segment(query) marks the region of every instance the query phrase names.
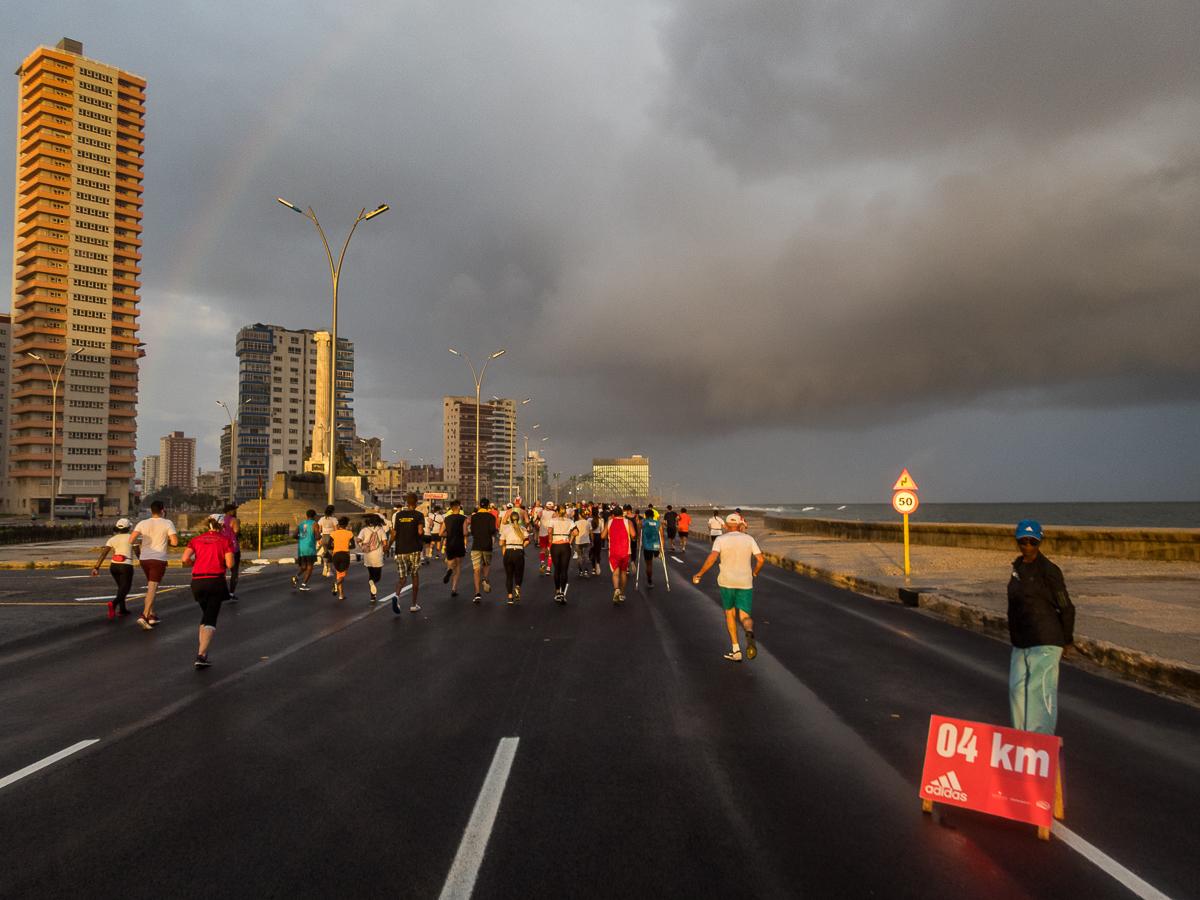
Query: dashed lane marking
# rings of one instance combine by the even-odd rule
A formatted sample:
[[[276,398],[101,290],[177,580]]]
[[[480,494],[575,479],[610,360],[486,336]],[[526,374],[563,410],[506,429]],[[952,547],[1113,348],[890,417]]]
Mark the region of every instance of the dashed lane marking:
[[[88,739],[77,743],[0,779],[0,790],[13,783],[31,774],[49,766],[62,759],[97,742],[100,739]]]
[[[75,602],[104,601],[117,599],[115,594],[113,595],[75,598]],[[180,589],[182,585],[167,587],[160,587],[156,592],[156,597],[167,592]],[[144,591],[143,593],[127,595],[126,599],[129,600],[143,598],[147,595]]]
[[[1056,820],[1051,827],[1051,832],[1069,846],[1144,900],[1170,900],[1169,897],[1111,858]]]
[[[518,737],[505,737],[500,740],[440,896],[440,900],[467,900],[471,897],[478,873],[511,769],[519,741]]]
[[[681,564],[685,561],[676,556],[672,555],[672,559],[677,562]]]

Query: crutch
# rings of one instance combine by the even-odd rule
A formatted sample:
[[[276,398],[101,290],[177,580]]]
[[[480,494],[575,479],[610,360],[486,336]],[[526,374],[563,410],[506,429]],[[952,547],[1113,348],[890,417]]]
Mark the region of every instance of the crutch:
[[[664,577],[668,593],[670,590],[669,577],[667,564],[666,561],[666,551],[664,547],[661,555],[664,571]]]
[[[640,568],[641,554],[637,550],[637,546],[636,542],[633,542],[633,546],[636,557],[635,572],[635,590],[638,589],[640,578]]]

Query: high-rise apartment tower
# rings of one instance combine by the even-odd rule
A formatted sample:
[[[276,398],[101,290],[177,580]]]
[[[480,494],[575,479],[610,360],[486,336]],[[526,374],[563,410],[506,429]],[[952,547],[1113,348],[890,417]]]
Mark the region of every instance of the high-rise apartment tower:
[[[256,324],[244,327],[237,335],[236,349],[240,368],[238,409],[234,413],[236,440],[237,498],[242,502],[256,497],[259,477],[267,490],[277,472],[300,473],[305,471],[305,450],[315,442],[314,455],[322,459],[327,455],[330,345],[329,331],[290,330],[274,325]],[[354,343],[338,338],[336,374],[336,426],[338,442],[348,450],[356,439],[354,412],[351,406],[354,380]]]
[[[476,406],[474,397],[445,397],[443,410],[444,432],[444,480],[458,485],[460,498],[466,503],[475,499],[476,445],[476,418],[478,414],[480,495],[498,502],[507,502],[520,492],[519,479],[516,475],[516,400],[499,399]]]
[[[19,66],[19,119],[15,207],[10,442],[6,476],[6,511],[48,513],[54,496],[62,502],[91,501],[108,513],[127,512],[135,461],[139,347],[137,318],[141,241],[145,79],[83,55],[82,43],[65,38],[54,48],[40,46]]]

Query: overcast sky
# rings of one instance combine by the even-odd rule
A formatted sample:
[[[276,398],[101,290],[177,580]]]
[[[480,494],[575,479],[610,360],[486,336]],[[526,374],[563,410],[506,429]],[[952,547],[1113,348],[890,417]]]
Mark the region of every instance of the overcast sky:
[[[216,469],[222,400],[236,402],[235,331],[253,322],[328,329],[331,280],[316,227],[275,199],[313,207],[339,249],[359,208],[392,207],[355,231],[341,282],[339,332],[355,342],[358,434],[383,438],[386,456],[441,458],[441,397],[474,392],[470,371],[448,346],[477,358],[506,349],[488,370],[484,396],[530,397],[519,433],[544,437],[551,471],[587,472],[593,456],[649,455],[656,489],[721,502],[881,501],[906,465],[929,501],[1200,500],[1200,3],[1184,2],[892,2],[552,0],[392,2],[43,2],[10,7],[0,39],[11,72],[37,45],[78,38],[87,55],[148,79],[139,457],[171,429],[197,436],[199,464]],[[0,126],[0,145],[16,147],[16,78]]]

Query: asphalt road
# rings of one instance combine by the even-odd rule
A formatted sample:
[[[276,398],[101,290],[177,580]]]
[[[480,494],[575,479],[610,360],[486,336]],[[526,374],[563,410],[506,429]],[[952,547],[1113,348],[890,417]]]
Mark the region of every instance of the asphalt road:
[[[694,550],[684,565],[671,562],[672,590],[642,587],[616,608],[609,579],[573,580],[565,607],[552,602],[550,578],[538,577],[532,550],[523,603],[507,606],[497,559],[492,593],[473,605],[469,588],[451,600],[437,563],[426,569],[419,614],[367,603],[365,571],[355,564],[346,601],[333,599],[318,576],[310,593],[293,593],[286,565],[243,576],[239,604],[224,607],[206,671],[193,668],[199,613],[185,588],[164,594],[156,607],[164,623],[147,634],[131,618],[110,622],[96,605],[93,617],[0,646],[0,778],[88,738],[98,742],[0,790],[0,897],[439,897],[502,737],[519,739],[474,889],[474,897],[1131,897],[1131,892],[1064,842],[1038,842],[1031,827],[943,806],[923,816],[918,791],[930,713],[1006,724],[1008,646],[923,615],[767,567],[755,590],[759,658],[730,663],[714,572],[698,590],[689,583],[703,556]],[[1200,710],[1078,669],[1063,668],[1059,732],[1067,742],[1067,826],[1174,900],[1199,896]],[[109,592],[59,571],[0,574],[4,602],[64,603]]]

